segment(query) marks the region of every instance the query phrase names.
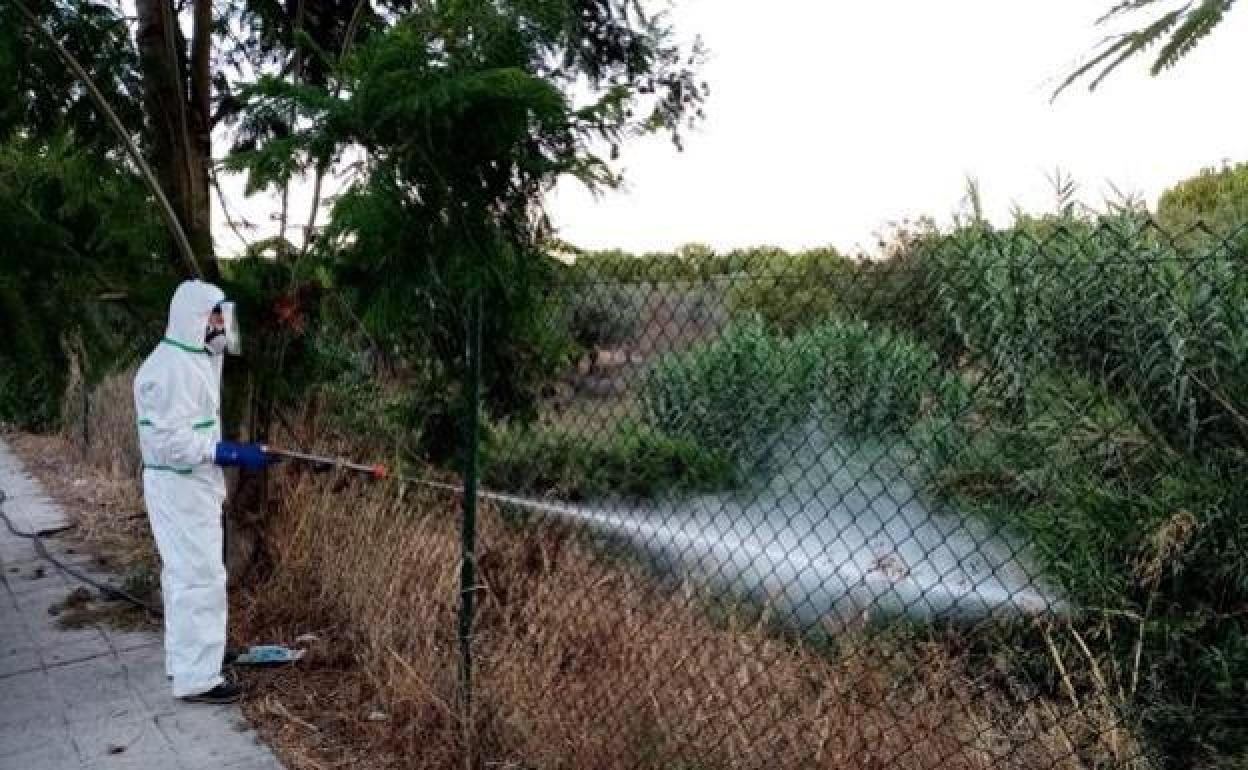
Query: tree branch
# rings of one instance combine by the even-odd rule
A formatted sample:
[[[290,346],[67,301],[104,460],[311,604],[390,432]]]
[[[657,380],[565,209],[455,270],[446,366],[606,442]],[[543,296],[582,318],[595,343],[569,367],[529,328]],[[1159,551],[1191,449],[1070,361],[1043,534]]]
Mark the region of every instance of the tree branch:
[[[227,224],[243,245],[244,252],[250,249],[252,244],[242,233],[234,220],[231,216],[228,208],[226,198],[220,185],[218,173],[214,170],[210,177],[212,185],[216,191],[221,208]],[[244,224],[253,228],[252,224],[244,220]]]
[[[304,0],[298,0],[292,31],[293,63],[293,80],[297,86],[302,76],[302,57],[298,39],[303,25],[304,7]],[[289,201],[290,179],[291,175],[288,170],[284,180],[281,199],[279,238],[285,239],[289,213]],[[289,111],[288,128],[292,136],[295,131],[295,123],[297,119],[297,112],[293,100]]]
[[[199,277],[203,275],[183,228],[173,208],[152,171],[116,114],[83,67],[49,30],[44,27],[37,17],[22,0],[12,0],[13,4],[30,25],[49,42],[62,60],[74,73],[88,93],[89,97],[108,122],[129,156],[138,168],[143,179],[158,202],[158,207],[185,262],[190,274]]]
[[[318,159],[315,173],[312,200],[299,257],[306,255],[311,243],[311,234],[314,227],[320,204],[323,180],[327,170],[327,163]],[[347,57],[353,44],[362,16],[362,11],[368,4],[369,0],[356,0],[352,15],[345,32],[341,51],[339,55],[339,65]],[[340,78],[334,89],[335,98],[341,93],[342,85]]]

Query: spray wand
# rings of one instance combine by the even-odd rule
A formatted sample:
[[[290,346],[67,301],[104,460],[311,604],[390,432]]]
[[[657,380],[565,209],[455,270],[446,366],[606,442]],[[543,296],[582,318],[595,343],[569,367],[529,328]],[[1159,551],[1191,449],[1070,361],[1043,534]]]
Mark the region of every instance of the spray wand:
[[[383,480],[388,476],[387,468],[383,465],[368,465],[352,462],[339,458],[323,456],[283,449],[266,445],[261,448],[267,455],[309,463],[324,469],[335,468],[365,474],[376,480]]]
[[[370,465],[353,462],[340,458],[318,455],[262,445],[262,449],[267,455],[308,463],[320,470],[339,469],[362,474],[376,481],[389,479],[404,484],[416,484],[445,491],[463,493],[463,486],[439,481],[428,478],[413,478],[390,474],[384,464]],[[566,510],[563,506],[547,504],[512,495],[481,490],[476,493],[482,498],[505,504],[547,512],[558,512]]]

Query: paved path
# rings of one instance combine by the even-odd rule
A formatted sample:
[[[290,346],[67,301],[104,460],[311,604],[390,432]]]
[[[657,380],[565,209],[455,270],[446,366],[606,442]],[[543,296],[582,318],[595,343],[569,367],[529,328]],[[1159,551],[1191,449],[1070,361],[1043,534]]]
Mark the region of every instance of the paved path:
[[[38,558],[31,541],[14,537],[0,522],[0,750],[0,770],[39,770],[97,768],[280,770],[281,765],[249,729],[237,706],[186,704],[173,698],[164,677],[161,635],[148,632],[122,632],[104,628],[60,630],[47,608],[61,601],[79,583]],[[3,508],[19,529],[28,531],[64,524],[64,512],[46,498],[38,482],[26,475],[16,457],[0,439],[0,485],[9,497]],[[44,539],[51,552],[90,573],[88,557],[67,554],[57,539]]]

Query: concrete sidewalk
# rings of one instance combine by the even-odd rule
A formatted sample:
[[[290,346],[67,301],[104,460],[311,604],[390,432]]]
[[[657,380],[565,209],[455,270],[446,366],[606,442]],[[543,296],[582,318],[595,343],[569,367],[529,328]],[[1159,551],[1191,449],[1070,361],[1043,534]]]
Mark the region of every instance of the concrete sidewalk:
[[[172,697],[164,677],[161,635],[147,632],[122,632],[104,628],[60,630],[48,609],[80,584],[39,558],[31,541],[12,536],[0,521],[0,737],[0,770],[47,770],[67,768],[164,768],[253,770],[282,768],[269,749],[258,743],[237,706],[188,705]],[[18,529],[28,531],[64,524],[65,514],[45,496],[38,482],[25,474],[18,459],[0,439],[0,487],[9,497],[3,508]],[[94,572],[89,557],[66,553],[66,546],[51,537],[43,541],[54,555],[104,580],[111,576]]]

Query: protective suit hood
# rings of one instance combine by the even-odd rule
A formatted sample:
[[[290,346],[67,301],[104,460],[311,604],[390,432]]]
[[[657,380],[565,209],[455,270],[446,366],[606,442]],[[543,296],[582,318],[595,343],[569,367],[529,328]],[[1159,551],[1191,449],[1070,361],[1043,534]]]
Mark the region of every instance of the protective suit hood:
[[[169,316],[165,334],[166,338],[186,348],[203,349],[205,330],[214,307],[225,299],[225,294],[221,289],[211,284],[197,280],[188,280],[179,285],[170,302]]]

